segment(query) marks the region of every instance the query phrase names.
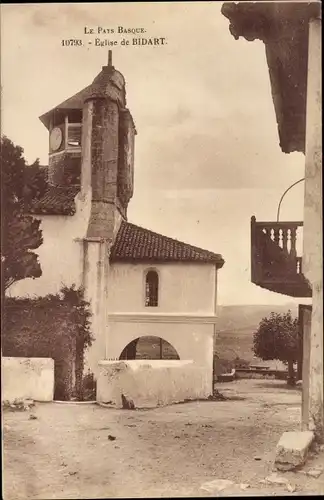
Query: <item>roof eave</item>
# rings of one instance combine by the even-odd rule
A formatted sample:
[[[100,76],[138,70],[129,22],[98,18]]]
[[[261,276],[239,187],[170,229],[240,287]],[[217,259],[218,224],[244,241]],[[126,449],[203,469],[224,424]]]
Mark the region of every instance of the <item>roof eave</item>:
[[[90,87],[90,85],[83,89],[67,99],[56,106],[39,117],[40,120],[48,130],[50,126],[50,120],[51,116],[54,112],[68,110],[78,110],[83,108],[75,105],[75,100],[78,99],[83,103],[83,102]],[[72,101],[73,105],[69,105],[69,101]],[[82,97],[84,94],[84,99]]]
[[[61,111],[78,110],[82,109],[83,108],[75,107],[66,107],[68,106],[63,107],[59,106],[54,108],[44,114],[39,117],[39,119],[48,130],[50,129],[50,125],[51,115],[55,112]]]
[[[230,20],[229,30],[235,39],[242,37],[249,41],[257,39],[261,40],[265,43],[267,60],[270,78],[272,95],[277,120],[280,146],[283,152],[288,153],[296,151],[305,152],[306,100],[307,68],[308,52],[308,30],[309,18],[320,16],[321,2],[304,2],[300,3],[292,2],[244,2],[237,3],[231,2],[225,2],[222,7],[222,14]]]
[[[35,216],[43,217],[44,216],[63,216],[63,217],[75,215],[76,211],[74,208],[69,209],[71,210],[65,209],[60,210],[58,209],[42,209],[36,208],[28,211],[29,214]]]
[[[53,113],[54,109],[40,116],[39,119],[48,130],[49,130],[50,126],[50,115]]]
[[[157,259],[129,257],[130,258],[124,257],[112,256],[110,258],[110,263],[130,263],[139,262],[147,264],[167,264],[178,263],[187,264],[216,265],[217,269],[222,268],[225,262],[222,258],[208,259],[204,260],[186,259],[180,258],[182,259]]]
[[[224,265],[225,264],[225,260],[222,258],[220,258],[216,263],[215,261],[216,267],[217,269],[221,269]]]

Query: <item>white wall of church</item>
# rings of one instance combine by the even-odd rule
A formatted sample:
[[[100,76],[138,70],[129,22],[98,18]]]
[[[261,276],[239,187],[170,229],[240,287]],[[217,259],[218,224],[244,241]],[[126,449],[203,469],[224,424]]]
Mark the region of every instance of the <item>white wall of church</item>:
[[[138,263],[134,264],[114,263],[110,266],[110,273],[108,297],[108,310],[112,312],[132,312],[155,313],[159,312],[203,314],[213,314],[216,300],[215,293],[217,284],[215,264],[177,263],[165,263],[154,266]],[[155,269],[159,276],[159,303],[157,307],[145,307],[145,272],[150,269]]]
[[[90,195],[81,200],[76,199],[76,213],[72,216],[36,216],[34,217],[41,220],[41,227],[43,235],[43,244],[35,251],[39,256],[42,272],[42,276],[36,279],[29,278],[20,281],[12,285],[8,291],[8,295],[15,297],[27,297],[44,296],[50,293],[57,293],[63,286],[80,285],[81,283],[83,262],[82,264],[83,254],[82,243],[74,240],[80,238],[84,238],[87,230],[89,216],[91,207]]]
[[[132,340],[144,336],[154,336],[162,338],[171,344],[177,352],[181,360],[193,360],[195,366],[204,367],[211,389],[213,381],[213,344],[214,340],[217,280],[217,273],[215,265],[211,264],[177,263],[168,263],[151,266],[139,263],[134,264],[114,263],[110,265],[110,272],[108,286],[108,316],[106,328],[105,354],[95,341],[91,349],[91,368],[97,375],[100,359],[119,359],[123,350]],[[145,274],[148,269],[156,269],[159,275],[159,305],[155,307],[145,307]]]

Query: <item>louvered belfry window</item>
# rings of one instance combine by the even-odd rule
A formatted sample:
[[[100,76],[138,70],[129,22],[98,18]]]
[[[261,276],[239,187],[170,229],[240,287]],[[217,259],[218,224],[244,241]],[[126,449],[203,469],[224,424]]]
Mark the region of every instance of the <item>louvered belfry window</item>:
[[[82,128],[81,124],[69,124],[68,127],[68,133],[67,144],[69,149],[74,148],[80,148],[81,146],[81,136]]]
[[[145,286],[146,284],[145,292],[146,290],[145,305],[147,307],[157,307],[158,305],[158,297],[159,279],[158,274],[155,270],[151,270],[147,272]]]

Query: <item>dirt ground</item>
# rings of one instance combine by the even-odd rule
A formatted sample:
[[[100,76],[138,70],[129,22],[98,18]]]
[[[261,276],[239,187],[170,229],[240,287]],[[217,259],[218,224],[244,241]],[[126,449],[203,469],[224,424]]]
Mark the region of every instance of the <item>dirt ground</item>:
[[[261,482],[272,473],[275,447],[282,433],[287,430],[299,430],[301,392],[297,389],[287,389],[284,382],[264,380],[240,380],[216,386],[218,390],[232,399],[225,401],[192,402],[148,410],[119,410],[103,408],[95,404],[47,403],[39,404],[30,412],[3,412],[4,434],[4,499],[8,500],[134,497],[226,496],[230,495],[251,496],[257,495],[272,496],[288,494],[286,485],[268,485]],[[301,472],[280,473],[296,490],[292,495],[324,493],[324,472],[317,478],[307,476]],[[203,489],[205,484],[216,479],[225,479],[234,482],[222,491]],[[303,470],[318,465],[324,466],[323,452],[310,458]],[[241,490],[240,483],[249,484],[248,490]],[[29,419],[32,412],[37,418]]]

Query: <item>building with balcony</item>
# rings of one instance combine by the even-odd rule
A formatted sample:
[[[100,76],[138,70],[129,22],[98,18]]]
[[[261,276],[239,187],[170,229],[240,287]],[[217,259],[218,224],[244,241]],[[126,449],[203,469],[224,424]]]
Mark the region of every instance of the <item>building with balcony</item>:
[[[252,282],[261,287],[293,297],[312,298],[311,310],[300,320],[303,336],[303,376],[302,425],[304,429],[314,430],[318,441],[324,441],[324,418],[323,327],[322,205],[322,112],[321,49],[321,2],[316,1],[306,2],[275,2],[254,2],[242,1],[237,3],[225,2],[222,7],[222,13],[230,22],[230,33],[236,39],[242,37],[249,41],[260,40],[264,43],[281,150],[288,154],[295,151],[305,154],[304,222],[261,222],[251,218],[251,256]],[[302,255],[298,255],[296,245],[297,234],[302,229]],[[300,307],[300,312],[307,309]]]

